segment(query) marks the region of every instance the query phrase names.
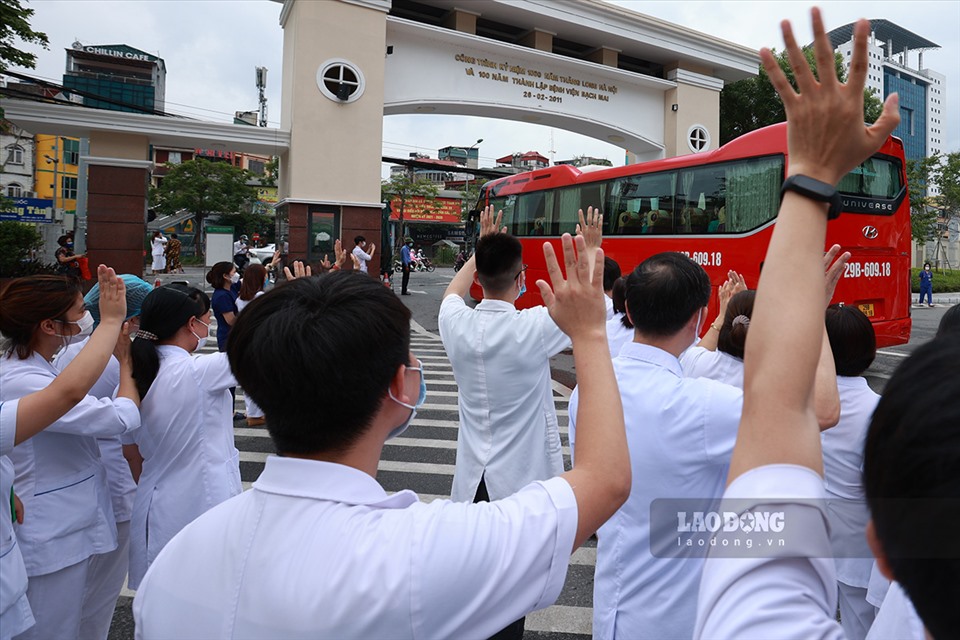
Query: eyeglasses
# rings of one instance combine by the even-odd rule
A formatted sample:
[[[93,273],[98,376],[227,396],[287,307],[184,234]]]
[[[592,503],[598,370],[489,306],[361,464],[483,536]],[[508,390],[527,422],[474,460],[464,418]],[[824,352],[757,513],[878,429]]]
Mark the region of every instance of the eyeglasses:
[[[514,279],[518,278],[521,274],[524,274],[527,270],[529,265],[523,263],[521,268],[514,277]]]

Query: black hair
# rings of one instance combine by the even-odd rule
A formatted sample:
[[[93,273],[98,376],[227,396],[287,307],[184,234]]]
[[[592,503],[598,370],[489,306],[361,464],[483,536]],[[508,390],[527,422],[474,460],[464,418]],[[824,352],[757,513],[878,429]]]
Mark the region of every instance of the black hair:
[[[61,235],[57,240],[58,245],[62,247],[65,247],[72,239],[70,236],[66,235]]]
[[[235,267],[233,263],[228,261],[222,261],[213,265],[206,275],[206,281],[215,289],[227,288],[224,282],[224,277],[230,273]]]
[[[701,266],[682,254],[675,252],[663,252],[650,257],[637,266],[627,279],[626,305],[634,325],[641,333],[658,337],[672,336],[681,330],[695,313],[709,302],[711,290],[709,278]]]
[[[176,233],[171,233],[171,238],[174,239],[178,239],[178,234]]]
[[[40,323],[47,319],[62,320],[68,311],[75,306],[81,293],[79,282],[73,278],[56,275],[36,275],[12,279],[0,288],[0,332],[5,338],[4,350],[6,356],[10,356],[15,352],[19,359],[26,359],[35,351],[36,335]]]
[[[737,292],[728,303],[726,312],[718,336],[718,350],[742,360],[744,356],[745,343],[750,319],[752,315],[756,292],[751,290]],[[747,322],[738,321],[735,325],[734,320],[739,316],[747,317]]]
[[[899,366],[889,381],[873,415],[866,439],[863,472],[866,495],[877,536],[895,578],[904,588],[931,636],[937,638],[953,637],[960,626],[960,554],[957,542],[960,529],[960,401],[960,377],[957,373],[957,364],[960,360],[960,339],[948,337],[933,340],[921,346]]]
[[[960,336],[960,303],[949,308],[942,317],[937,330],[936,337],[940,337],[948,335],[955,335]]]
[[[357,235],[354,239],[355,245],[366,242],[365,237],[362,235]]]
[[[159,370],[159,358],[156,348],[157,342],[169,339],[193,317],[201,318],[210,308],[209,298],[203,291],[190,286],[179,284],[170,284],[155,289],[146,296],[141,307],[140,331],[155,334],[156,340],[136,336],[131,346],[133,374],[141,400],[146,396]]]
[[[346,450],[366,431],[385,398],[391,381],[400,366],[409,364],[410,312],[395,294],[374,279],[333,271],[318,277],[300,278],[267,292],[240,314],[227,339],[227,351],[232,370],[243,389],[265,411],[272,440],[280,453],[305,455]]]
[[[859,376],[871,365],[876,355],[876,338],[873,325],[864,313],[857,307],[836,304],[828,307],[825,314],[825,325],[835,363],[837,376]]]
[[[488,234],[477,241],[475,254],[478,279],[481,285],[493,294],[499,294],[508,290],[514,283],[522,264],[522,246],[518,238],[502,233]]]
[[[619,265],[616,261],[609,257],[604,257],[603,284],[604,291],[611,291],[616,280],[621,277],[622,273]]]
[[[611,288],[611,297],[614,312],[625,316],[626,308],[626,278],[621,276],[615,280]],[[630,326],[632,329],[632,322]]]

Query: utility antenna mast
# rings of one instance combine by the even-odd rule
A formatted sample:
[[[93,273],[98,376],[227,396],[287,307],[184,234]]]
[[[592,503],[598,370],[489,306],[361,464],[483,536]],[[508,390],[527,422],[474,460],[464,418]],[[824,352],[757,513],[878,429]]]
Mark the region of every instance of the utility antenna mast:
[[[256,67],[256,83],[259,93],[259,119],[258,126],[263,127],[267,127],[267,99],[265,95],[267,72],[267,68],[263,67]]]

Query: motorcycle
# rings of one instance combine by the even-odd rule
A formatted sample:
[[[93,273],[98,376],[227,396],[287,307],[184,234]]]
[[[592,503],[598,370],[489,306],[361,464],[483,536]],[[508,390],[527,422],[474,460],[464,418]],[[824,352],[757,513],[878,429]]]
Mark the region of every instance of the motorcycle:
[[[432,263],[430,259],[424,256],[419,258],[416,262],[416,270],[420,272],[426,271],[427,272],[431,272],[435,271],[435,267]]]
[[[455,272],[458,272],[465,264],[467,260],[465,253],[461,250],[456,257],[454,267]]]

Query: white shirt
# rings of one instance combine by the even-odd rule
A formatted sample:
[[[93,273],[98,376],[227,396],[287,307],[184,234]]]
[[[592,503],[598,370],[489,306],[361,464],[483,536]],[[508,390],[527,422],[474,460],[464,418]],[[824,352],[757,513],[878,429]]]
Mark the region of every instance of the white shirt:
[[[874,557],[866,539],[865,530],[870,517],[862,477],[865,440],[871,417],[881,397],[870,389],[866,380],[861,377],[837,376],[841,412],[838,425],[820,433],[824,464],[824,485],[828,496],[827,507],[830,520],[830,533],[839,581],[851,586],[868,588]]]
[[[827,515],[819,504],[826,498],[821,477],[809,468],[793,465],[769,465],[750,470],[738,477],[725,491],[724,500],[737,499],[735,511],[741,513],[751,510],[764,511],[767,504],[771,510],[783,512],[784,533],[801,532],[794,541],[803,545],[787,544],[781,558],[768,548],[758,552],[755,557],[715,557],[712,549],[704,567],[700,587],[695,638],[711,639],[728,638],[809,638],[843,640],[844,634],[836,619],[837,599],[837,584],[827,528]]]
[[[703,558],[655,557],[650,550],[660,539],[651,534],[651,503],[662,498],[704,501],[704,509],[712,498],[721,497],[741,415],[742,391],[711,380],[684,378],[678,359],[664,350],[634,342],[625,345],[613,363],[622,400],[633,482],[629,499],[599,530],[593,604],[594,612],[593,637],[636,640],[642,638],[691,637],[696,611],[696,594]],[[569,403],[571,433],[575,430],[579,391],[575,388]]]
[[[252,300],[243,300],[238,297],[235,302],[237,309],[238,315]],[[263,290],[256,292],[253,299],[255,299],[265,293]]]
[[[544,306],[519,311],[510,303],[486,298],[471,310],[459,295],[448,295],[442,302],[438,320],[441,337],[452,367],[459,392],[459,429],[452,497],[454,501],[473,501],[482,475],[491,500],[496,500],[510,495],[533,481],[547,479],[564,472],[561,447],[548,359],[570,346],[570,339],[555,325]]]
[[[680,361],[685,376],[692,378],[709,378],[742,389],[743,385],[743,361],[720,350],[711,351],[700,346],[693,346],[681,354]]]
[[[867,590],[866,601],[878,609],[880,608],[890,587],[891,581],[884,576],[880,571],[875,560],[872,566]]]
[[[141,426],[140,412],[130,399],[99,399],[89,395],[72,409],[42,432],[16,446],[10,456],[16,468],[15,483],[27,515],[17,534],[28,575],[44,575],[75,564],[93,555],[112,551],[117,545],[116,527],[105,471],[95,437],[118,435]],[[0,359],[0,400],[19,398],[47,386],[58,374],[56,368],[36,352],[23,361],[14,356]]]
[[[926,640],[925,628],[912,603],[898,582],[891,582],[886,595],[873,623],[866,636],[866,640]]]
[[[372,260],[372,256],[364,251],[363,250],[360,245],[356,245],[351,253],[358,258],[359,262],[359,271],[366,273],[368,269],[367,265],[368,261]]]
[[[160,256],[164,255],[164,246],[168,241],[166,237],[160,236],[152,239],[151,244],[152,245],[151,254],[153,256]]]
[[[118,436],[97,437],[97,444],[100,451],[101,460],[105,468],[116,523],[130,521],[136,486],[128,462],[123,456],[121,440]],[[103,373],[87,394],[97,398],[115,398],[118,390],[120,377],[120,365],[117,359],[111,356]],[[61,373],[87,344],[88,338],[78,343],[69,345],[58,353],[54,360],[54,365]]]
[[[606,311],[606,318],[608,322],[613,319],[615,315],[614,307],[612,298],[605,294],[604,296],[604,300]]]
[[[608,345],[612,359],[618,356],[623,345],[633,341],[635,333],[634,329],[623,326],[622,319],[626,314],[615,314],[613,318],[607,321],[606,328]]]
[[[238,240],[233,243],[234,255],[245,253],[247,249],[247,244]]]
[[[160,367],[156,378],[141,403],[143,426],[135,435],[144,463],[135,498],[130,537],[130,588],[135,589],[151,563],[171,538],[186,525],[211,508],[242,491],[239,467],[239,454],[234,444],[233,425],[233,401],[228,388],[236,385],[225,352],[194,357],[178,346],[159,345]]]
[[[0,638],[5,640],[20,633],[34,624],[34,619],[26,595],[28,579],[20,548],[17,541],[12,518],[10,495],[14,480],[14,467],[8,456],[14,448],[18,399],[0,403]]]
[[[572,489],[562,477],[530,485],[514,496],[493,504],[468,504],[439,500],[425,505],[409,490],[389,496],[373,478],[358,470],[338,464],[271,456],[253,489],[209,511],[187,527],[167,545],[142,582],[133,605],[137,639],[166,638],[486,638],[530,611],[553,604],[562,588],[577,526],[577,505]]]

